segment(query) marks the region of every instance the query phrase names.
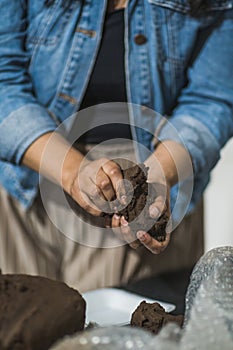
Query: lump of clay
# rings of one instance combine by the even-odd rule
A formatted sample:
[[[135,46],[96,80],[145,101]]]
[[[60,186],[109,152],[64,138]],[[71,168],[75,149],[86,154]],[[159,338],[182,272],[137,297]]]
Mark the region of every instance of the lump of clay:
[[[0,275],[0,350],[46,350],[57,340],[68,334],[72,334],[77,331],[83,330],[85,321],[85,301],[77,291],[68,287],[67,285],[61,282],[51,280],[43,277],[23,275]]]
[[[147,178],[148,168],[144,164],[140,164],[129,168],[122,171],[124,180],[128,180],[125,182],[126,194],[128,196],[132,196],[130,203],[123,209],[119,211],[119,214],[125,217],[126,220],[128,221],[133,232],[136,232],[140,230],[144,230],[157,240],[161,242],[165,240],[166,236],[166,228],[168,221],[168,217],[166,213],[162,214],[157,221],[150,217],[149,210],[150,206],[158,195],[158,186],[147,182]],[[131,186],[126,186],[128,182]]]
[[[160,331],[163,326],[170,322],[175,322],[181,327],[183,323],[183,315],[174,316],[168,313],[166,313],[164,308],[158,303],[148,303],[143,300],[132,315],[131,322],[131,326],[140,327],[153,333],[156,334]]]

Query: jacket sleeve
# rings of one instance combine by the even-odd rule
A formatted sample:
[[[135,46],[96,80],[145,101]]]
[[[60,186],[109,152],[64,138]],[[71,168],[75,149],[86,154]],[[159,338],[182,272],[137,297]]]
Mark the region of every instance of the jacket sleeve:
[[[25,50],[25,45],[27,26],[27,11],[26,7],[27,1],[21,0],[1,0],[0,23],[0,159],[14,163],[19,164],[24,153],[31,143],[44,133],[54,130],[56,126],[45,107],[41,106],[36,99],[33,93],[33,88],[28,71],[30,58]]]
[[[233,136],[233,10],[226,11],[219,22],[214,24],[207,39],[201,49],[198,55],[188,70],[188,84],[183,90],[179,98],[177,106],[168,122],[163,128],[159,136],[159,140],[172,139],[178,142],[182,139],[184,144],[189,151],[192,159],[194,170],[194,174],[196,178],[206,177],[219,159],[220,155],[220,151],[229,138]],[[177,138],[174,130],[178,131],[180,138]]]

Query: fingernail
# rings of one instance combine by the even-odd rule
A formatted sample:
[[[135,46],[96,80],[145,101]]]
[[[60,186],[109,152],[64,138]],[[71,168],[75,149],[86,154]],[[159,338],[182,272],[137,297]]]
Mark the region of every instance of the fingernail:
[[[153,218],[158,218],[160,215],[160,211],[155,207],[151,207],[149,208],[150,216]]]
[[[119,218],[121,217],[117,214],[114,214],[114,218],[117,220],[121,219]]]
[[[122,217],[121,222],[122,225],[124,226],[128,226],[128,222],[126,221],[124,217]]]

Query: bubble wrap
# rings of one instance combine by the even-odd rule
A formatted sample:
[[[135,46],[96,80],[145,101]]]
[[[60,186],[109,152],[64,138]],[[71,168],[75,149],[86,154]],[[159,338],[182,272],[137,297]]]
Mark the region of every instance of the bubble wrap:
[[[142,330],[128,327],[108,327],[106,328],[100,328],[83,332],[83,333],[75,337],[66,339],[57,346],[52,349],[55,350],[74,350],[78,349],[82,350],[93,350],[91,349],[100,350],[142,350],[146,349],[155,338],[147,332]]]
[[[54,350],[111,350],[123,350],[130,349],[135,350],[139,349],[148,350],[204,350],[208,349],[213,350],[233,350],[233,247],[220,247],[212,250],[202,257],[195,267],[192,274],[190,283],[186,297],[186,302],[185,325],[183,331],[175,324],[168,324],[156,337],[150,334],[141,329],[137,329],[128,327],[120,327],[100,328],[87,331],[75,337],[66,339],[51,349]]]
[[[211,295],[207,296],[206,294],[206,299],[209,299],[210,296],[215,299],[221,298],[220,299],[224,298],[224,304],[227,302],[233,305],[232,299],[233,283],[233,246],[227,247],[221,247],[213,249],[206,253],[199,261],[196,265],[192,273],[186,297],[185,319],[184,324],[186,325],[190,317],[190,313],[193,306],[194,301],[197,295],[198,290],[204,281],[210,278],[214,279],[214,291],[210,285],[208,292]],[[225,278],[223,279],[221,278],[220,274],[224,274]]]

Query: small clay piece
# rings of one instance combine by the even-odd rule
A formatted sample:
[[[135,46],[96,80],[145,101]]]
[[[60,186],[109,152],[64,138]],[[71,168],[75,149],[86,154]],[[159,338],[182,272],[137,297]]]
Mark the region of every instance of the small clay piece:
[[[43,277],[24,275],[0,275],[0,350],[47,350],[56,341],[66,335],[72,334],[78,331],[83,330],[85,321],[85,311],[86,305],[84,300],[76,290],[70,288],[65,284],[61,282],[51,280]]]
[[[131,319],[131,326],[144,328],[144,329],[156,334],[160,331],[163,326],[170,322],[175,322],[181,327],[183,323],[183,315],[175,316],[165,312],[165,309],[158,303],[149,303],[142,301],[141,303],[133,313]]]
[[[166,228],[168,221],[168,217],[166,213],[164,213],[156,220],[152,218],[149,213],[149,208],[159,194],[157,190],[161,190],[162,185],[152,184],[147,182],[148,168],[143,164],[139,164],[126,169],[122,171],[124,180],[128,180],[124,182],[126,194],[127,197],[132,197],[131,201],[125,208],[121,209],[123,207],[119,205],[116,212],[120,215],[124,216],[129,223],[130,227],[134,233],[140,230],[144,230],[150,234],[155,239],[160,242],[164,241],[166,238]]]

